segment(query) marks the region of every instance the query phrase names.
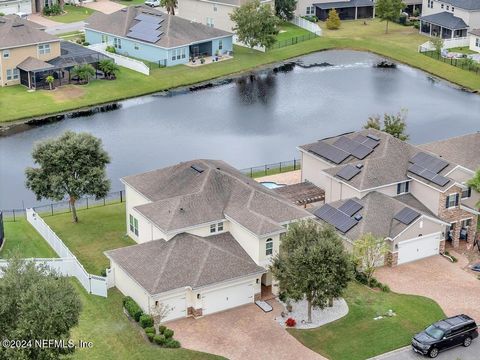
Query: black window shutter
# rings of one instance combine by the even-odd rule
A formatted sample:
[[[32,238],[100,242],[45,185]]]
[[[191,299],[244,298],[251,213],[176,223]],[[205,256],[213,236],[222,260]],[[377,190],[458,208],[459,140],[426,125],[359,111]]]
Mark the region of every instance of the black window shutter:
[[[455,206],[458,206],[459,200],[459,194],[457,194],[459,193],[455,194]]]
[[[468,189],[468,197],[471,197],[471,192],[472,190],[470,186]]]
[[[400,194],[400,189],[401,185],[399,182],[397,185],[397,195]]]
[[[445,208],[448,208],[449,206],[449,195],[448,197],[447,195],[446,200]]]
[[[406,182],[405,192],[408,193],[409,191],[409,182]]]

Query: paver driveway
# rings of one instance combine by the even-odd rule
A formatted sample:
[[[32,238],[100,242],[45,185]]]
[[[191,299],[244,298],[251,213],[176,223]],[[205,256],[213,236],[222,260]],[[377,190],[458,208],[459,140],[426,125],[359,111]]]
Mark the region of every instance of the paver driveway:
[[[282,328],[274,319],[281,311],[280,305],[274,300],[268,302],[275,307],[271,313],[265,313],[253,304],[247,305],[220,313],[209,315],[199,319],[187,318],[168,323],[168,327],[172,328],[175,332],[175,336],[185,348],[221,355],[231,360],[239,359],[274,360],[290,360],[294,359],[309,360],[321,360],[325,358],[305,347]]]
[[[459,258],[459,263],[455,264],[451,263],[440,256],[434,256],[429,258],[391,268],[385,267],[378,269],[375,276],[381,281],[389,285],[393,291],[401,293],[420,295],[428,297],[436,301],[448,316],[452,316],[460,313],[464,313],[470,315],[480,323],[480,281],[471,274],[461,268],[467,264],[465,258]]]

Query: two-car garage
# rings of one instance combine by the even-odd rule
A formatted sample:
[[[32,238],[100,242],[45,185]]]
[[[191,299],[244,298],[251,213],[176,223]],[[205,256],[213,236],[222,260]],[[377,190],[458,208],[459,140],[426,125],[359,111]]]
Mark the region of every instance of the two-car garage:
[[[254,302],[254,284],[250,282],[243,283],[212,290],[201,294],[203,315],[206,315],[232,308]]]
[[[410,262],[431,256],[439,254],[440,245],[441,237],[441,233],[435,233],[415,238],[404,241],[398,243],[398,258],[397,263],[398,265]]]

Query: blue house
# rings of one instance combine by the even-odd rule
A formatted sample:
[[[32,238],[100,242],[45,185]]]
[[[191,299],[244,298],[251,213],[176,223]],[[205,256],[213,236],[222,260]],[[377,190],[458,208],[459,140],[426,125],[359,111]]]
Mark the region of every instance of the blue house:
[[[103,44],[115,47],[117,53],[127,56],[158,63],[166,66],[170,66],[187,63],[191,60],[204,56],[223,55],[232,53],[233,47],[233,34],[231,33],[165,13],[145,6],[131,6],[108,15],[98,11],[88,19],[85,28],[86,41],[92,44]]]

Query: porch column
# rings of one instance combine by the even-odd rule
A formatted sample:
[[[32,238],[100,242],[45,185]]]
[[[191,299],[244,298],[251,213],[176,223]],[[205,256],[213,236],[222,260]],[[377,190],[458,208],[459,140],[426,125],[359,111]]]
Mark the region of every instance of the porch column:
[[[355,20],[357,20],[358,14],[358,7],[355,7]]]
[[[27,72],[28,80],[28,88],[31,89],[31,76],[30,72]]]
[[[429,35],[432,36],[432,24],[429,24]]]

